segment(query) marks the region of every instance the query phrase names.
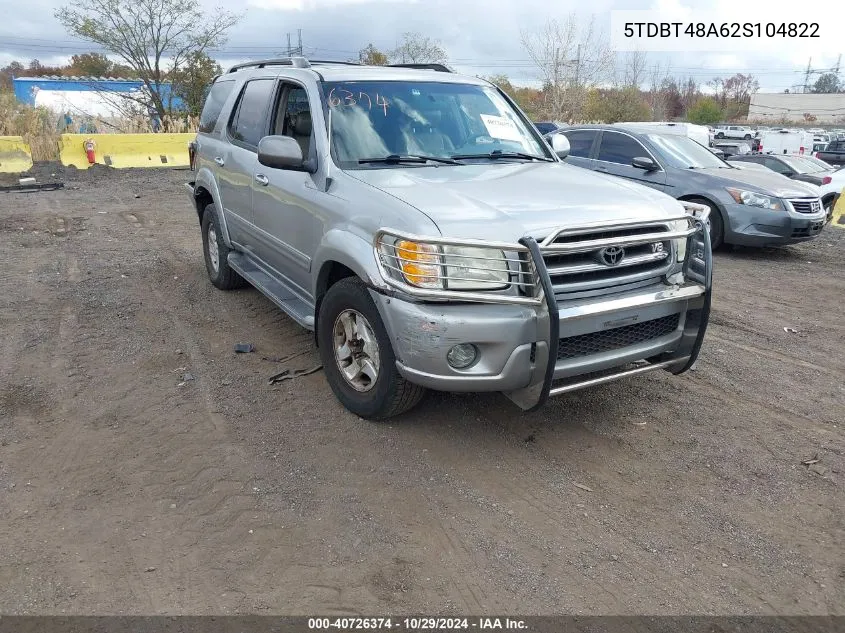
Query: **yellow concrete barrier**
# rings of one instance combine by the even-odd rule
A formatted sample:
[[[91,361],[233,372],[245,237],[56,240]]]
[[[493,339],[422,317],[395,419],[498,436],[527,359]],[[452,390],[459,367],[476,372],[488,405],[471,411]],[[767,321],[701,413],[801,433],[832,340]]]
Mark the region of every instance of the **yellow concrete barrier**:
[[[0,136],[0,173],[15,173],[28,171],[32,166],[31,150],[28,144],[19,136]]]
[[[845,229],[845,187],[841,192],[833,210],[833,217],[831,222],[831,226]]]
[[[147,133],[145,134],[63,134],[59,143],[60,159],[63,165],[86,169],[90,167],[84,143],[89,139],[94,141],[95,163],[117,168],[178,167],[189,167],[188,144],[197,137],[194,133]]]

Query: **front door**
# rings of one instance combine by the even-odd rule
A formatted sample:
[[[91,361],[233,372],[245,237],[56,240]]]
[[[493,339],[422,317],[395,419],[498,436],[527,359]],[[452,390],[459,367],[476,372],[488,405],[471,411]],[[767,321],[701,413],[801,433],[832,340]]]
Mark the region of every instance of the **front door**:
[[[659,190],[664,191],[666,187],[666,173],[661,169],[649,171],[632,166],[633,159],[638,157],[655,159],[651,154],[640,142],[630,135],[618,132],[604,131],[600,140],[594,168],[597,171],[622,177]]]
[[[257,241],[257,254],[264,264],[272,268],[287,281],[295,285],[305,300],[312,301],[311,267],[312,259],[322,237],[324,218],[316,201],[327,194],[319,189],[312,174],[302,171],[276,169],[257,164],[252,179],[254,219]],[[298,142],[305,159],[316,161],[317,152],[312,124],[311,104],[305,87],[292,83],[281,83],[279,88],[271,121],[270,134],[290,136]]]

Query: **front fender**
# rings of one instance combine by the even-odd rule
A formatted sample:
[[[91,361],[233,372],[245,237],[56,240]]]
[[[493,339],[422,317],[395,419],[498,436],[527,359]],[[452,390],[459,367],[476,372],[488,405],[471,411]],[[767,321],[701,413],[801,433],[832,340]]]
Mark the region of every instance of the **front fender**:
[[[352,271],[369,286],[387,291],[388,287],[384,282],[378,269],[373,243],[362,236],[347,230],[336,228],[328,231],[324,236],[315,254],[312,266],[313,276],[313,296],[319,297],[321,291],[320,284],[324,268],[327,263],[336,262],[346,267]]]
[[[201,187],[209,192],[219,212],[218,217],[225,245],[229,248],[233,248],[228,230],[228,226],[222,201],[214,174],[208,167],[202,167],[198,170],[194,186],[195,205],[196,203],[196,191]]]

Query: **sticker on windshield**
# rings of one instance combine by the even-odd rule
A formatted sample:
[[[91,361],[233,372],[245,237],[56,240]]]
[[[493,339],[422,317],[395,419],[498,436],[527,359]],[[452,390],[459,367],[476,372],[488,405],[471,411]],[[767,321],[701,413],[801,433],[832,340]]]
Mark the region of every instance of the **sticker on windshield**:
[[[484,114],[480,114],[481,118],[487,130],[489,135],[495,139],[514,141],[520,143],[523,141],[523,137],[513,121],[505,117]]]

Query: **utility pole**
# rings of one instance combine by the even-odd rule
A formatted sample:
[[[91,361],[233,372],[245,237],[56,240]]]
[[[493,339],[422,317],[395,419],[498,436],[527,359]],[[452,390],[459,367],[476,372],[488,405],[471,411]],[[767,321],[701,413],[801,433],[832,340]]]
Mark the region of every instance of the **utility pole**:
[[[287,47],[286,56],[290,56],[292,51],[291,44],[291,34],[287,32]]]
[[[808,92],[809,84],[809,78],[811,70],[811,64],[812,58],[810,57],[805,75],[803,90],[804,94]]]
[[[298,29],[298,55],[302,56],[303,54],[302,37],[302,29]]]
[[[575,81],[575,85],[577,88],[580,84],[580,76],[581,54],[581,46],[579,43],[577,46],[576,58]]]

